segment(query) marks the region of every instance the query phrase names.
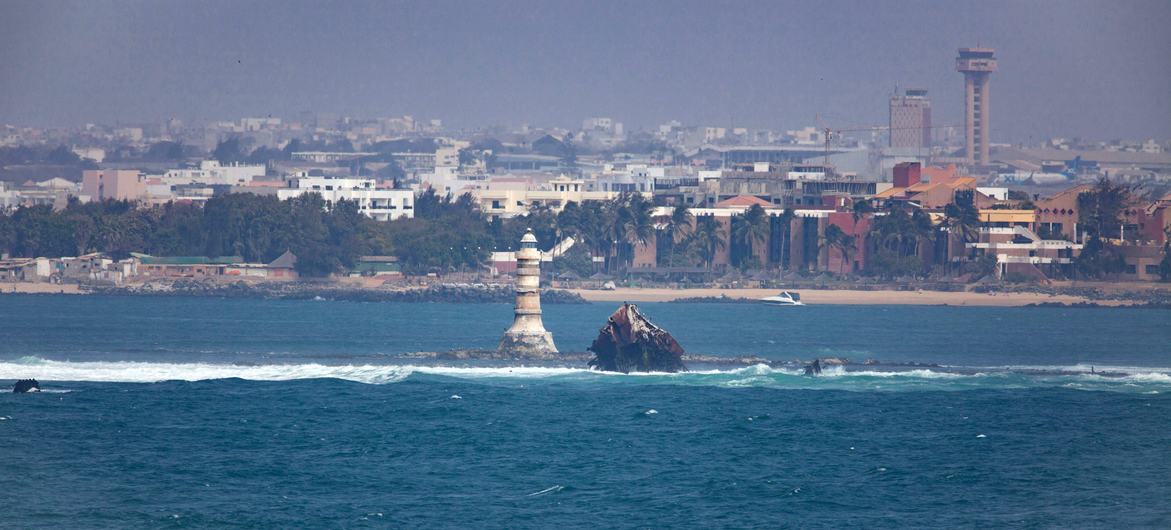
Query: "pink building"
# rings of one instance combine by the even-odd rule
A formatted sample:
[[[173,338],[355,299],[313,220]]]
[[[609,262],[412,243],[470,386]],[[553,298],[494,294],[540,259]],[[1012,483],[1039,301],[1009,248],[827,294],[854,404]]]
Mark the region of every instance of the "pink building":
[[[87,170],[83,172],[83,191],[92,201],[117,200],[137,201],[146,198],[146,184],[142,179],[139,172],[135,170],[118,170],[104,169],[102,170]]]

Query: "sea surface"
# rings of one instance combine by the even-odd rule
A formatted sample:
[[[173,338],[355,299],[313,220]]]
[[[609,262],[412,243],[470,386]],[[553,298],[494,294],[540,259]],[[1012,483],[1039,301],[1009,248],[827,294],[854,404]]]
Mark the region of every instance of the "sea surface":
[[[493,347],[511,320],[510,305],[411,304],[181,298],[1,295],[0,300],[0,386],[27,377],[39,378],[45,393],[0,395],[0,528],[390,527],[418,528],[683,527],[890,527],[1171,528],[1171,310],[881,306],[770,307],[752,304],[640,304],[640,308],[692,353],[795,361],[830,356],[879,364],[828,369],[820,378],[803,377],[795,367],[697,366],[691,373],[626,375],[593,373],[578,367],[404,360],[405,353]],[[616,304],[545,306],[545,320],[561,351],[584,351]]]

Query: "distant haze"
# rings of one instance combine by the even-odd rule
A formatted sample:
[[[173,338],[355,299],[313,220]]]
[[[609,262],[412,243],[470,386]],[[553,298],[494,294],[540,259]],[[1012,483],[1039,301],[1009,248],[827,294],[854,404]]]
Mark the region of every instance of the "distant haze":
[[[456,2],[134,1],[26,2],[0,0],[0,123],[43,126],[152,121],[171,116],[190,121],[272,115],[290,118],[305,110],[361,116],[411,115],[439,119],[454,127],[522,124],[577,127],[585,116],[611,116],[635,130],[673,119],[692,124],[792,129],[822,121],[837,128],[887,124],[887,99],[896,86],[928,88],[937,125],[961,122],[962,76],[953,70],[957,47],[981,45],[996,48],[1001,70],[992,77],[992,141],[1028,142],[1060,134],[1094,139],[1171,137],[1171,1],[920,2],[556,2]]]

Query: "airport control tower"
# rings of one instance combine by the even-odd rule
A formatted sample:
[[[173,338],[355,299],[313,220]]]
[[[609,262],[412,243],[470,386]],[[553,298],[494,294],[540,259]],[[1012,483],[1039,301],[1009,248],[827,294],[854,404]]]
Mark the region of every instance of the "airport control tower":
[[[967,158],[980,167],[989,163],[989,82],[991,73],[997,71],[997,61],[992,48],[959,48],[956,63],[956,70],[964,74],[965,80],[965,125]]]
[[[539,357],[557,352],[551,333],[546,331],[542,321],[540,303],[540,271],[541,253],[537,248],[537,239],[529,228],[521,239],[521,247],[516,253],[517,270],[516,275],[516,295],[514,323],[505,333],[498,347],[498,352],[524,357]]]

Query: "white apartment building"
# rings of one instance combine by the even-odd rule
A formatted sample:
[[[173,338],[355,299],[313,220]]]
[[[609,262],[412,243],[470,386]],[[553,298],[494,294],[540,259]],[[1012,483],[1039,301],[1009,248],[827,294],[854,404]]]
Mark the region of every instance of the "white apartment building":
[[[308,193],[316,193],[322,196],[329,207],[341,200],[357,201],[359,210],[366,216],[379,221],[388,221],[404,217],[414,218],[414,195],[411,190],[389,189],[378,189],[374,179],[360,178],[301,176],[294,179],[293,187],[277,190],[278,199],[285,200]]]
[[[218,184],[233,185],[248,184],[256,177],[266,175],[266,169],[265,165],[242,165],[238,164],[224,165],[215,160],[203,160],[198,169],[173,169],[163,175],[163,181],[169,185],[190,184],[194,183],[205,184]]]

